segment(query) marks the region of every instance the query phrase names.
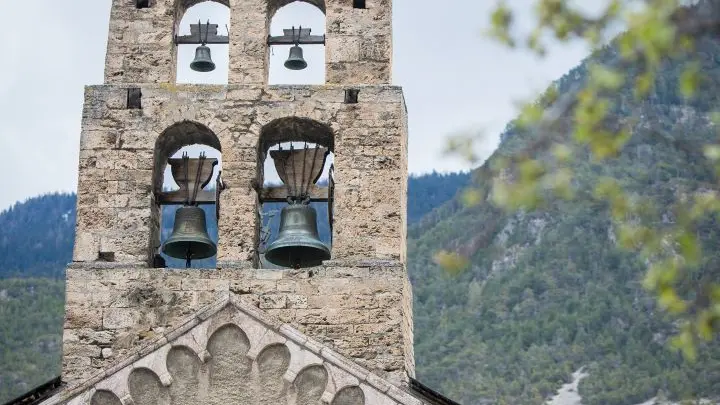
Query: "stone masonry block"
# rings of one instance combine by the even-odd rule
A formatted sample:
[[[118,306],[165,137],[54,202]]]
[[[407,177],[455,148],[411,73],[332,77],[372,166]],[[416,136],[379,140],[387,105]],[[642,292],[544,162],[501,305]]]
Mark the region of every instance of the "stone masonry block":
[[[115,267],[101,268],[86,263],[67,270],[67,289],[74,294],[89,292],[67,302],[64,344],[71,355],[66,356],[66,362],[89,362],[85,369],[66,367],[63,372],[69,381],[85,373],[88,366],[97,372],[163,331],[177,327],[207,305],[226,302],[229,290],[239,295],[235,298],[248,305],[254,306],[278,322],[291,325],[311,338],[329,345],[342,354],[359,360],[363,365],[383,376],[393,374],[412,363],[412,353],[404,334],[407,328],[401,325],[411,324],[411,313],[404,309],[408,303],[397,299],[407,282],[404,268],[400,266],[372,269],[349,267],[316,268],[310,278],[306,271],[259,270],[253,271],[219,270],[213,271],[150,269]],[[319,290],[318,285],[329,287],[333,285],[365,293],[359,295],[349,294],[327,294],[324,287]],[[285,285],[296,292],[280,292],[277,284]],[[112,357],[102,357],[103,348],[112,348]]]

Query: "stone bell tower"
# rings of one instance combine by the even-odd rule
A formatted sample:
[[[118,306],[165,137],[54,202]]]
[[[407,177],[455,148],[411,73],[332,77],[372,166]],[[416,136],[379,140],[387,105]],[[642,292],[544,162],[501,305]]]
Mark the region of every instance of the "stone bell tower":
[[[86,87],[80,150],[76,238],[73,261],[68,267],[62,379],[70,387],[111,375],[150,353],[147,344],[169,344],[191,325],[202,325],[205,309],[229,299],[246,308],[253,308],[279,325],[274,332],[296,330],[333,351],[400,387],[414,375],[411,293],[405,265],[406,252],[407,116],[402,89],[391,85],[392,0],[305,0],[326,13],[327,31],[322,39],[326,49],[326,85],[267,85],[270,43],[287,43],[287,37],[269,37],[269,21],[276,11],[291,0],[216,0],[231,9],[231,28],[227,37],[206,31],[213,40],[229,43],[229,84],[225,86],[175,84],[179,21],[186,9],[200,0],[113,0],[104,84]],[[309,199],[328,204],[332,229],[331,257],[318,266],[298,269],[264,269],[259,258],[261,204],[285,199],[280,187],[263,188],[263,168],[269,147],[280,142],[314,142],[334,153],[334,169],[330,187],[312,186]],[[168,269],[153,264],[160,244],[161,204],[169,198],[162,190],[162,177],[169,158],[182,147],[194,144],[205,144],[221,151],[222,173],[215,192],[205,188],[200,196],[215,203],[218,221],[217,269]],[[199,345],[198,356],[204,363],[217,354]],[[174,379],[158,372],[164,386]],[[254,335],[244,330],[251,343]],[[118,394],[123,404],[132,403]]]

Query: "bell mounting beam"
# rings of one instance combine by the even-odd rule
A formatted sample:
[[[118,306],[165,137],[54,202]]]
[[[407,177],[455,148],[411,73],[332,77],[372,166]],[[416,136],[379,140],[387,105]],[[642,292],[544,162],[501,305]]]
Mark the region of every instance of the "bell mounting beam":
[[[203,24],[199,23],[190,25],[191,31],[190,35],[185,35],[183,36],[175,35],[175,45],[188,44],[229,44],[229,36],[218,35],[218,24]]]
[[[279,186],[275,187],[266,187],[259,190],[259,198],[262,203],[270,202],[287,202],[287,190],[286,186]],[[320,187],[316,185],[311,185],[308,193],[311,202],[328,202],[328,187]]]
[[[284,35],[280,36],[268,36],[267,45],[325,45],[326,41],[325,35],[311,35],[311,28],[303,28],[297,29],[291,28],[293,29],[284,29]]]
[[[186,195],[184,191],[180,190],[176,190],[174,191],[170,191],[158,192],[156,195],[156,202],[160,205],[184,205],[186,201]],[[203,191],[198,191],[197,196],[194,203],[198,205],[216,204],[217,198],[216,191],[201,190]]]

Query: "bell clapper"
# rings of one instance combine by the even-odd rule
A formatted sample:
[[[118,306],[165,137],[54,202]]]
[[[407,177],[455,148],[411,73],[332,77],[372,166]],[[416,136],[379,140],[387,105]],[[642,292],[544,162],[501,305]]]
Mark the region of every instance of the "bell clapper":
[[[186,255],[186,268],[190,268],[191,267],[192,247],[191,243],[188,247]]]

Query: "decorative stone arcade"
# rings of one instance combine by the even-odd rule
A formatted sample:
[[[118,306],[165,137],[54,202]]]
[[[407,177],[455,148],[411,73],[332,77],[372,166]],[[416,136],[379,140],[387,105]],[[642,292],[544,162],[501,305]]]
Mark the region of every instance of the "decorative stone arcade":
[[[405,266],[407,155],[407,114],[401,88],[390,85],[391,57],[391,0],[308,0],[326,13],[326,86],[267,86],[268,26],[273,13],[290,0],[241,0],[219,1],[231,9],[229,86],[175,85],[175,26],[187,8],[199,2],[191,0],[113,0],[104,84],[86,87],[80,151],[76,240],[73,261],[67,271],[66,315],[64,329],[63,380],[68,387],[80,387],[99,375],[107,376],[127,366],[130,359],[147,354],[146,343],[161,336],[166,345],[179,335],[171,333],[204,307],[231,297],[239,306],[258,309],[274,321],[292,327],[399,387],[414,375],[411,294]],[[330,200],[333,229],[331,259],[314,268],[274,270],[258,268],[259,207],[264,200],[275,196],[277,190],[263,188],[263,160],[269,146],[280,141],[310,141],[326,147],[334,154],[334,190],[313,188],[314,198]],[[152,265],[159,243],[159,189],[168,157],[184,146],[200,143],[222,151],[222,168],[218,207],[217,269],[164,269]]]

